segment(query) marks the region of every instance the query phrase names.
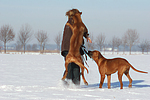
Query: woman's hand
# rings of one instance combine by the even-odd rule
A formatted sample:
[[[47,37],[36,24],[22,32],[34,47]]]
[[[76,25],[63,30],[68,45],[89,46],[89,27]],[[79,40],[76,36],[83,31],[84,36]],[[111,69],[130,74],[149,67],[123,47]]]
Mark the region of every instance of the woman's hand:
[[[92,43],[91,39],[88,37],[87,38],[87,43],[89,40],[89,43]]]

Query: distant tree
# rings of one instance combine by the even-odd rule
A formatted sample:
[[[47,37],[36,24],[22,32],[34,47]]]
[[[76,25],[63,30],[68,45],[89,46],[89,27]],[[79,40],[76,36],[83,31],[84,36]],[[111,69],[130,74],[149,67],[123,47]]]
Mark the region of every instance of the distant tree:
[[[144,49],[145,51],[146,47],[145,41],[142,41],[138,47],[141,48],[142,52],[143,55],[144,53]]]
[[[115,41],[117,49],[117,55],[119,51],[119,47],[122,43],[121,39],[117,37],[116,37]]]
[[[110,44],[112,48],[112,54],[114,54],[115,44],[115,35],[110,42]]]
[[[146,40],[145,41],[146,48],[147,50],[147,54],[148,54],[150,47],[150,41]]]
[[[27,46],[27,50],[30,51],[32,50],[32,47],[29,43]]]
[[[127,43],[130,49],[130,53],[131,55],[131,50],[132,46],[136,44],[139,40],[139,35],[135,29],[134,30],[132,29],[128,29],[126,33],[125,34],[127,38]]]
[[[143,55],[144,53],[144,51],[147,50],[147,55],[150,47],[150,42],[148,40],[144,40],[140,43],[139,48],[141,48],[142,52]]]
[[[14,45],[16,46],[16,50],[18,51],[22,49],[22,45],[18,42]]]
[[[125,54],[125,48],[127,44],[127,37],[125,33],[124,36],[122,38],[122,42],[121,42],[124,48],[123,49],[123,54]]]
[[[2,47],[1,44],[1,40],[0,42],[0,53],[1,51]]]
[[[105,40],[103,47],[104,53],[105,54],[106,49],[106,45],[107,45]]]
[[[45,46],[48,41],[48,36],[46,31],[45,33],[42,29],[41,31],[38,31],[38,32],[35,36],[40,45],[40,53],[43,53],[45,48]]]
[[[31,28],[27,23],[26,25],[22,25],[22,27],[20,29],[18,36],[18,41],[16,41],[20,43],[20,46],[21,44],[24,49],[24,54],[25,52],[26,44],[31,40],[32,36]]]
[[[114,54],[114,49],[116,46],[116,37],[114,36],[110,42],[110,44],[112,47],[112,54]]]
[[[86,42],[87,48],[87,50],[93,50],[94,48],[94,38],[92,33],[90,33],[90,38],[92,41],[92,43]]]
[[[60,50],[61,36],[61,33],[58,33],[56,37],[55,36],[54,40],[57,46],[57,50]]]
[[[37,51],[37,46],[38,48],[37,44],[33,44],[32,46],[32,50],[35,51]]]
[[[122,42],[121,39],[115,36],[114,36],[111,41],[110,43],[112,47],[112,54],[114,54],[114,48],[117,47],[117,55],[119,51],[119,46],[120,46]]]
[[[106,36],[105,35],[101,33],[101,34],[98,35],[96,39],[96,43],[97,45],[100,49],[100,51],[101,51],[105,41]]]
[[[14,40],[15,35],[12,28],[8,25],[5,25],[1,27],[0,32],[0,39],[4,44],[4,53],[6,53],[6,43],[7,43]]]

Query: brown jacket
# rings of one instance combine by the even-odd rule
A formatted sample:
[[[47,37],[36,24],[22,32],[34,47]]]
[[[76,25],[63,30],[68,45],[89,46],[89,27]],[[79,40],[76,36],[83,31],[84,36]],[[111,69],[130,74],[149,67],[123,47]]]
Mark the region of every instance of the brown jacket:
[[[61,53],[63,57],[63,52],[65,51],[69,51],[70,43],[70,39],[73,33],[70,27],[66,25],[65,25],[64,29],[62,42],[61,47]],[[67,22],[67,23],[71,23],[69,24],[73,25],[73,22],[71,17]],[[84,34],[85,39],[86,38],[87,38],[89,34],[86,32]],[[84,40],[83,43],[84,45]],[[80,51],[81,51],[81,50],[80,49]]]

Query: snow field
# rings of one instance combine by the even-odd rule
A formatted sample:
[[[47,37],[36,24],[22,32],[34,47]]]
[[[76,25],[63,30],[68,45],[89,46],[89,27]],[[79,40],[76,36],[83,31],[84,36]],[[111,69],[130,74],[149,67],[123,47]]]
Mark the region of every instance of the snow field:
[[[97,65],[96,64],[92,59],[88,58],[89,70],[89,74],[85,73],[85,77],[89,84],[88,86],[84,85],[84,84],[81,77],[81,84],[80,86],[76,86],[69,81],[70,85],[66,87],[61,80],[63,74],[64,68],[64,61],[63,57],[59,54],[50,54],[46,55],[32,54],[0,54],[0,100],[59,100],[81,99],[94,100],[113,100],[111,99],[120,100],[134,99],[143,100],[148,100],[150,97],[150,76],[148,72],[148,74],[144,74],[133,71],[135,70],[130,69],[130,75],[133,80],[132,87],[133,88],[128,88],[129,81],[128,80],[124,74],[123,79],[123,90],[120,90],[120,82],[119,84],[117,73],[111,75],[111,89],[107,89],[107,76],[105,79],[102,89],[99,89],[99,82],[100,78]],[[105,57],[107,58],[120,57],[125,58],[137,69],[150,72],[150,65],[149,58],[150,60],[150,55],[116,55],[106,54]]]

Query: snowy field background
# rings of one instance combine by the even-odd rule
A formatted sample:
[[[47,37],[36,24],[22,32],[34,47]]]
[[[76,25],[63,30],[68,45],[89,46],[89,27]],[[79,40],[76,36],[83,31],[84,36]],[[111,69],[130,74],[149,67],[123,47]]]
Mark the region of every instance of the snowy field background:
[[[75,99],[98,100],[102,100],[100,99],[107,100],[114,100],[112,99],[121,100],[128,100],[126,99],[135,100],[147,100],[150,98],[150,59],[150,55],[135,54],[131,55],[115,55],[117,54],[112,55],[111,53],[107,53],[104,55],[106,58],[121,57],[126,58],[135,68],[140,70],[147,71],[149,72],[148,74],[144,74],[136,72],[131,69],[130,68],[130,73],[132,80],[133,78],[132,88],[128,88],[128,84],[129,82],[125,75],[123,77],[123,90],[120,90],[120,82],[119,84],[117,73],[113,74],[111,78],[111,89],[107,89],[107,78],[105,78],[104,84],[102,89],[99,89],[99,82],[100,78],[98,70],[98,68],[95,62],[89,58],[88,57],[89,70],[89,74],[85,73],[85,77],[89,84],[88,86],[84,85],[84,84],[81,77],[81,85],[79,86],[78,87],[70,83],[69,87],[64,86],[61,80],[64,69],[64,61],[63,57],[59,54],[47,54],[43,55],[37,54],[0,54],[0,100],[54,100],[52,99],[59,100],[63,100],[65,99],[70,100]]]

